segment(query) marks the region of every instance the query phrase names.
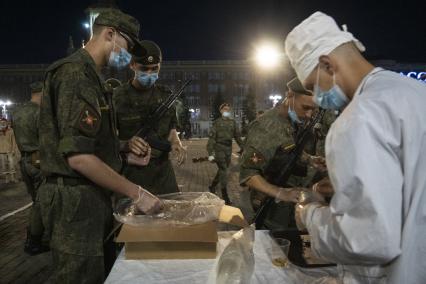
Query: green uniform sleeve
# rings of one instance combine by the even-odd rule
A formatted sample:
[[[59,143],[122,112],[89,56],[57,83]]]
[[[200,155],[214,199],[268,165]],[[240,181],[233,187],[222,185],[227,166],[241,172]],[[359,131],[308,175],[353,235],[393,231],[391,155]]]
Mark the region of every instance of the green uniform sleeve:
[[[209,155],[210,156],[214,154],[214,150],[216,142],[216,134],[217,136],[216,126],[214,122],[211,129],[210,128],[209,138],[207,144],[207,151]]]
[[[274,140],[269,139],[272,137],[265,136],[265,131],[262,131],[262,128],[257,124],[253,124],[250,129],[245,142],[244,151],[241,157],[240,164],[240,184],[243,185],[253,176],[258,175],[264,176],[264,173],[269,163],[273,157],[278,146],[271,144]]]
[[[101,127],[101,120],[100,109],[98,99],[100,91],[99,86],[95,84],[87,78],[84,72],[77,67],[65,66],[57,71],[54,85],[56,97],[56,112],[58,123],[59,141],[58,152],[65,156],[75,153],[83,153],[90,154],[94,153],[95,147],[95,138]]]

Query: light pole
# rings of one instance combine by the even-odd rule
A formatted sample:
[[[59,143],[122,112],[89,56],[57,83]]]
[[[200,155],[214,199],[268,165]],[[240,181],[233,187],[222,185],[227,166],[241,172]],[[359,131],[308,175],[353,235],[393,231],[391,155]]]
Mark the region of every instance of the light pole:
[[[280,94],[281,91],[274,86],[278,85],[278,80],[284,80],[284,73],[283,73],[285,65],[285,57],[284,53],[280,47],[278,43],[274,43],[273,41],[265,42],[265,41],[260,43],[256,46],[253,58],[258,68],[259,80],[266,82],[273,81],[274,83],[272,88],[265,88],[266,94],[269,94],[269,99],[274,107],[282,98]]]
[[[275,106],[282,98],[282,96],[278,94],[274,94],[269,96],[269,101],[270,99],[273,105],[274,108]]]
[[[8,119],[7,109],[6,107],[11,105],[12,103],[13,102],[9,101],[10,100],[4,101],[0,100],[0,105],[2,108],[2,117],[5,117],[3,118]]]

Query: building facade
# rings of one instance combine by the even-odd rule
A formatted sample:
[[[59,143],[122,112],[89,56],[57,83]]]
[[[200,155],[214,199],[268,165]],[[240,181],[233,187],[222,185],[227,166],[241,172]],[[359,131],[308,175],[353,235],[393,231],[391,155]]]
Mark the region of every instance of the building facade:
[[[220,94],[224,100],[232,105],[234,118],[241,125],[243,102],[247,96],[248,92],[255,92],[257,110],[264,110],[272,107],[273,103],[269,96],[274,95],[285,96],[286,88],[286,82],[292,78],[294,74],[289,67],[282,67],[270,72],[260,71],[251,61],[222,60],[224,61],[167,61],[163,63],[160,72],[160,83],[166,84],[173,90],[178,89],[181,83],[188,79],[193,79],[191,85],[187,87],[185,94],[185,102],[191,113],[191,125],[192,135],[196,137],[206,137],[212,122],[213,103],[216,96]],[[30,93],[29,84],[34,81],[43,80],[44,72],[48,65],[0,65],[0,102],[10,101],[14,104],[7,108],[13,108],[30,99]],[[401,73],[407,76],[426,82],[426,64],[403,64],[388,60],[373,62],[378,66]],[[129,80],[133,73],[129,70],[118,73],[106,68],[104,73],[106,78],[115,77],[122,81]]]

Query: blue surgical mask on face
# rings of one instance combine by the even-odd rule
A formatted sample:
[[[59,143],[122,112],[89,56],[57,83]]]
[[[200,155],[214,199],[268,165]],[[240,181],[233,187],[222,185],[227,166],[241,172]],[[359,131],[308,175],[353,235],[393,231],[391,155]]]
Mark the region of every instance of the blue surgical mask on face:
[[[154,84],[158,79],[158,73],[156,72],[148,72],[136,71],[136,78],[139,83],[144,87],[150,87],[154,85]]]
[[[231,117],[231,113],[226,111],[222,113],[222,116],[226,118],[227,118]]]
[[[109,57],[108,66],[116,68],[120,70],[124,68],[129,65],[132,56],[131,55],[127,50],[117,44],[120,48],[121,49],[117,52],[116,53],[115,48],[116,42],[114,38],[114,45]]]
[[[319,86],[319,69],[318,67],[317,76],[317,80],[314,89],[314,102],[323,109],[340,110],[348,104],[349,100],[341,89],[336,83],[335,78],[335,74],[333,74],[333,86],[330,90],[326,91],[321,90]]]
[[[298,117],[298,116],[294,109],[294,101],[295,99],[293,95],[293,109],[290,105],[290,101],[288,107],[288,115],[293,124],[300,124],[304,122]]]

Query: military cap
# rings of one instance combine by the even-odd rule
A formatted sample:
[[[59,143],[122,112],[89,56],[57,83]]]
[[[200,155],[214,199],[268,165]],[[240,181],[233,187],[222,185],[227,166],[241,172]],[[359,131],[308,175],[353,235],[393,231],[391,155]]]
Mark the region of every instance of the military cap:
[[[312,92],[304,88],[302,84],[298,78],[296,77],[295,77],[287,83],[287,85],[288,89],[296,93],[301,94],[308,95],[312,96]]]
[[[162,53],[160,48],[155,42],[147,40],[141,40],[140,43],[141,48],[135,48],[132,53],[133,57],[133,60],[136,62],[144,65],[157,64],[162,62]]]
[[[43,89],[43,82],[39,81],[36,81],[30,84],[30,88],[32,93],[37,93],[42,91]]]
[[[140,29],[140,25],[137,19],[129,15],[124,13],[118,9],[107,9],[99,14],[99,15],[95,20],[94,24],[97,25],[112,27],[117,29],[123,37],[125,37],[128,42],[130,42],[133,47],[138,46],[139,42],[138,37]]]
[[[230,107],[230,104],[228,103],[224,103],[220,105],[219,110],[220,111],[225,107]]]

